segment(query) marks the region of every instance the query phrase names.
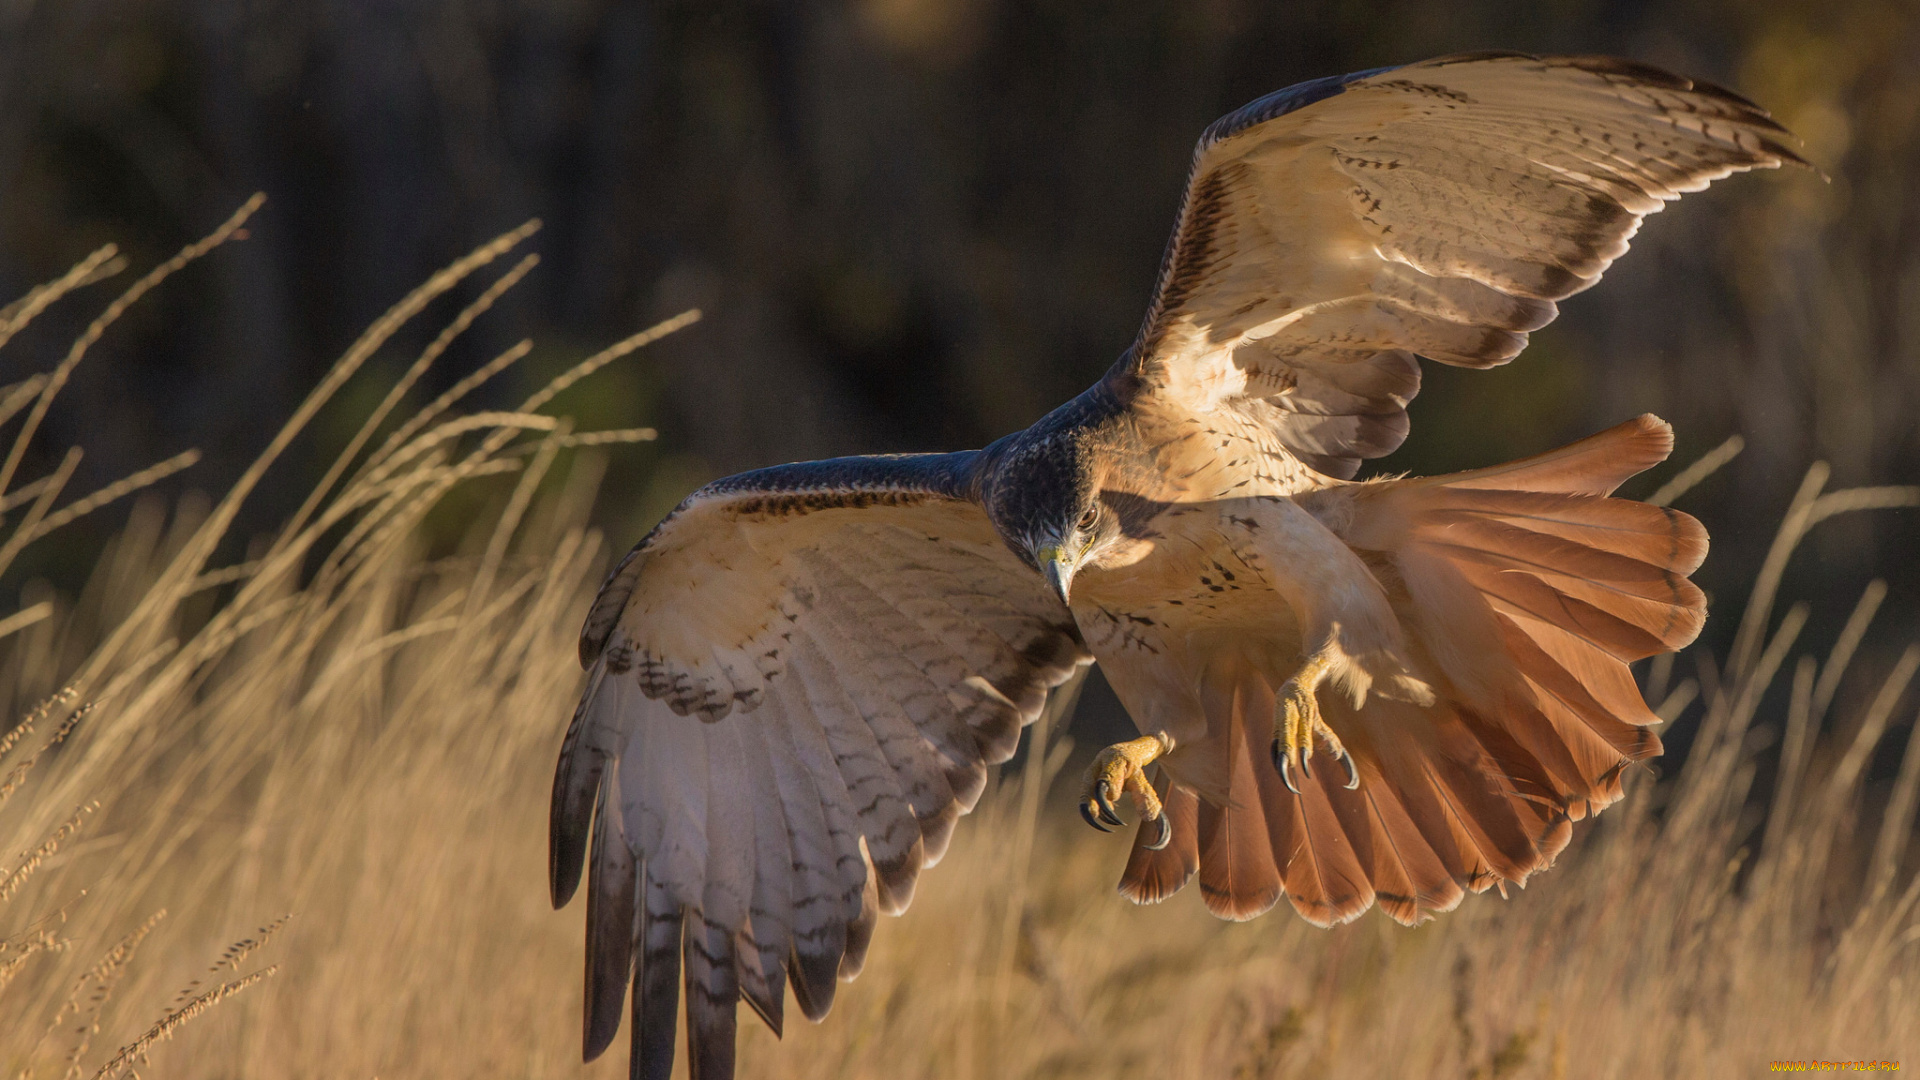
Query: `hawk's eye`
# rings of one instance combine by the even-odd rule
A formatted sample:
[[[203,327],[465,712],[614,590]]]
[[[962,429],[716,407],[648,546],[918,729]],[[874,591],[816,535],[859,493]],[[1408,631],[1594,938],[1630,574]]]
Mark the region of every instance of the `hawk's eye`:
[[[1077,526],[1078,530],[1083,532],[1090,531],[1098,521],[1099,513],[1098,505],[1096,504],[1087,509],[1080,518]]]

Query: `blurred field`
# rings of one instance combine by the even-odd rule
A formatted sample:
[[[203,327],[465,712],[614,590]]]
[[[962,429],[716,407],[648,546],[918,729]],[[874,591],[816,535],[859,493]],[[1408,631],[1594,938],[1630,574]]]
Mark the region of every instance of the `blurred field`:
[[[580,365],[511,412],[459,413],[462,384],[418,413],[397,411],[413,378],[531,264],[499,270],[528,230],[516,230],[445,271],[367,331],[235,488],[214,501],[140,502],[76,599],[39,590],[0,631],[0,700],[33,720],[0,764],[0,1064],[10,1076],[559,1077],[624,1075],[623,1050],[583,1070],[578,1061],[582,905],[554,914],[545,900],[545,812],[553,756],[580,679],[573,634],[611,552],[587,523],[601,463],[593,444],[650,438],[645,430],[584,434],[542,411],[552,394],[672,327],[641,333]],[[1373,914],[1329,933],[1280,910],[1245,926],[1215,922],[1190,892],[1145,910],[1114,895],[1125,844],[1088,833],[1048,796],[1072,749],[1057,734],[1001,777],[906,916],[881,928],[867,969],[820,1027],[794,1021],[783,1043],[743,1019],[744,1077],[1752,1076],[1788,1058],[1920,1060],[1920,890],[1912,834],[1920,768],[1909,694],[1920,646],[1888,665],[1853,659],[1898,653],[1872,629],[1884,589],[1816,602],[1855,614],[1835,641],[1801,641],[1807,606],[1774,612],[1788,552],[1828,516],[1915,502],[1912,488],[1824,492],[1817,468],[1792,504],[1729,657],[1696,653],[1646,672],[1650,697],[1692,742],[1683,770],[1636,776],[1630,798],[1586,827],[1556,868],[1510,899],[1485,894],[1415,931]],[[335,390],[426,302],[475,273],[495,282],[414,364],[293,519],[228,565],[214,564],[239,506]],[[0,563],[59,521],[59,482],[15,485]],[[24,439],[63,375],[0,391]],[[450,514],[462,518],[463,540],[438,551]],[[1897,762],[1889,783],[1870,768],[1876,756]]]

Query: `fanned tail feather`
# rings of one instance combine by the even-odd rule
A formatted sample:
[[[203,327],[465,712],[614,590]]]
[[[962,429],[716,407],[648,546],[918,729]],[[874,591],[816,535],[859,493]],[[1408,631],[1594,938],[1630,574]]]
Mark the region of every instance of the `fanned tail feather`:
[[[1612,428],[1551,451],[1478,470],[1404,481],[1405,485],[1601,496],[1611,495],[1625,480],[1663,462],[1673,451],[1672,427],[1653,414],[1644,414]]]
[[[1231,797],[1223,803],[1203,799],[1198,807],[1197,836],[1200,854],[1199,882],[1205,904],[1216,916],[1236,921],[1250,920],[1270,909],[1282,895],[1282,878],[1273,843],[1260,777],[1273,771],[1263,748],[1271,730],[1274,694],[1247,657],[1230,655],[1219,659],[1204,682],[1203,706],[1208,714],[1210,732],[1220,732]]]
[[[1158,901],[1183,884],[1179,826],[1188,814],[1196,821],[1197,872],[1208,908],[1226,918],[1249,918],[1270,906],[1280,886],[1301,916],[1322,926],[1351,920],[1377,901],[1394,920],[1411,924],[1498,883],[1520,884],[1552,862],[1571,837],[1571,824],[1619,799],[1625,767],[1659,753],[1662,745],[1627,663],[1690,644],[1704,622],[1704,596],[1685,578],[1704,559],[1708,539],[1696,520],[1677,512],[1607,496],[1625,479],[1665,458],[1673,442],[1664,421],[1646,415],[1559,450],[1468,474],[1350,485],[1300,498],[1374,567],[1403,626],[1414,667],[1438,693],[1430,705],[1373,697],[1358,710],[1338,692],[1321,692],[1320,709],[1354,758],[1361,784],[1350,791],[1338,766],[1319,765],[1298,796],[1286,789],[1267,757],[1274,688],[1288,678],[1240,657],[1205,673],[1208,738],[1187,748],[1186,774],[1223,777],[1224,789],[1190,810],[1169,798],[1177,832],[1168,852],[1146,853],[1138,840],[1121,891],[1140,902]]]
[[[1155,785],[1173,832],[1166,846],[1157,851],[1149,846],[1157,836],[1157,830],[1143,820],[1137,828],[1134,843],[1119,888],[1122,895],[1139,904],[1157,903],[1179,891],[1196,873],[1200,864],[1198,829],[1199,800],[1193,790],[1173,783],[1169,774],[1163,769]]]

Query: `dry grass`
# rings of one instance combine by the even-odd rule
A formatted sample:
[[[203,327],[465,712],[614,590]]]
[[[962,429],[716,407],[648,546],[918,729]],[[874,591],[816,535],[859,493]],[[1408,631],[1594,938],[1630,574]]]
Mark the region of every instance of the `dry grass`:
[[[545,807],[553,755],[579,679],[572,637],[608,553],[585,522],[599,471],[587,443],[650,437],[645,430],[584,436],[540,413],[546,390],[517,410],[460,416],[456,394],[395,425],[405,391],[447,343],[433,344],[289,525],[242,564],[210,566],[240,503],[336,388],[427,302],[506,255],[530,230],[515,231],[443,272],[367,332],[242,481],[216,504],[141,502],[76,601],[31,591],[20,615],[1,621],[0,702],[49,703],[4,751],[11,797],[0,809],[0,1065],[10,1075],[607,1077],[622,1074],[621,1051],[585,1070],[577,1063],[581,906],[557,915],[545,903]],[[1771,617],[1785,555],[1824,515],[1913,501],[1909,489],[1822,494],[1818,469],[1796,502],[1729,662],[1694,656],[1706,686],[1655,668],[1651,694],[1699,734],[1684,771],[1659,783],[1643,773],[1626,803],[1585,827],[1557,868],[1508,900],[1485,895],[1415,931],[1375,914],[1328,933],[1279,911],[1248,925],[1219,924],[1187,893],[1157,909],[1134,908],[1112,894],[1125,846],[1079,830],[1044,794],[1068,754],[1061,741],[992,791],[907,915],[882,927],[867,969],[823,1026],[794,1022],[783,1045],[743,1018],[743,1075],[774,1077],[1752,1076],[1776,1058],[1920,1058],[1920,934],[1910,832],[1920,771],[1905,692],[1920,650],[1872,678],[1847,674],[1885,590],[1869,590],[1840,641],[1816,650],[1797,640],[1806,609]],[[420,524],[458,484],[492,484],[495,506],[453,556],[423,554]],[[0,410],[35,424],[77,358],[1,394]],[[15,537],[57,519],[58,476],[20,489]],[[1872,752],[1889,736],[1907,746],[1892,787],[1866,784]],[[456,334],[532,265],[522,261],[448,330]],[[0,313],[0,341],[49,301],[44,293]],[[107,251],[62,280],[71,289],[118,268]],[[567,383],[672,327],[625,341],[560,380]],[[1767,791],[1751,791],[1758,761],[1776,760]]]

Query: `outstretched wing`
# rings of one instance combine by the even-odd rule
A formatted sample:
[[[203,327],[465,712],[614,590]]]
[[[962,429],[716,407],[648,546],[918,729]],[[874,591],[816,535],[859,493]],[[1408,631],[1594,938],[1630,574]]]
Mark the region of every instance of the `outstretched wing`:
[[[1006,760],[1050,693],[1092,663],[1068,611],[1003,544],[968,490],[972,454],[828,460],[729,477],[695,494],[636,547],[605,584],[581,636],[589,683],[561,749],[552,805],[551,886],[556,907],[570,900],[589,861],[585,1056],[595,1058],[615,1036],[628,983],[634,987],[634,1076],[667,1078],[671,1070],[682,970],[695,1077],[731,1077],[736,1003],[743,997],[777,1033],[788,979],[804,1013],[817,1020],[830,1008],[836,981],[860,970],[876,913],[904,910],[920,870],[942,855],[955,822],[981,795],[988,765]]]
[[[1729,173],[1801,161],[1784,130],[1757,106],[1726,90],[1614,58],[1474,54],[1305,83],[1258,100],[1210,126],[1197,146],[1185,199],[1141,335],[1110,378],[1148,406],[1183,418],[1209,417],[1216,435],[1237,436],[1331,476],[1351,478],[1362,460],[1392,452],[1407,433],[1406,405],[1420,389],[1419,355],[1456,366],[1485,367],[1508,362],[1557,312],[1555,302],[1591,286],[1626,247],[1645,216]]]

